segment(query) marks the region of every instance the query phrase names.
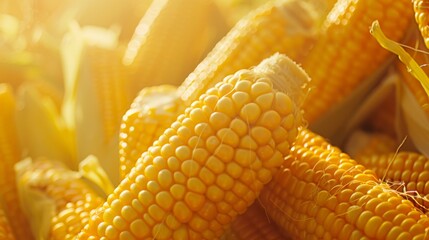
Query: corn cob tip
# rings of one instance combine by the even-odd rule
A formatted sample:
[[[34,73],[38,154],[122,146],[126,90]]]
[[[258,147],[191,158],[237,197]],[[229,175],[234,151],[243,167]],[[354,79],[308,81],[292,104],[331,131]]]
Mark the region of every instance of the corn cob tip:
[[[272,79],[273,87],[279,90],[287,93],[295,102],[300,107],[304,101],[308,88],[308,84],[311,80],[307,73],[294,61],[290,58],[283,54],[277,53],[268,58],[262,61],[259,65],[254,68],[254,72],[261,73],[266,76],[270,79]]]

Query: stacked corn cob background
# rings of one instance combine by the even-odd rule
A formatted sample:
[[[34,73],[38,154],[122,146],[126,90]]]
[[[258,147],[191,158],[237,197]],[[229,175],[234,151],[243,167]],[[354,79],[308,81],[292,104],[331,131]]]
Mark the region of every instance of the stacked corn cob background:
[[[230,240],[273,239],[429,239],[429,69],[429,0],[222,0],[78,1],[20,0],[0,3],[0,239],[35,240],[60,239],[218,239]]]

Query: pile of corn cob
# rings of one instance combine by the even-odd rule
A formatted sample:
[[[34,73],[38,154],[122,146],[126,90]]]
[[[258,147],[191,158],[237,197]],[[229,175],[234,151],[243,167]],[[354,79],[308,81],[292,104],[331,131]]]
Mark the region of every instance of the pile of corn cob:
[[[429,50],[429,0],[274,0],[270,1],[178,0],[125,1],[126,5],[103,11],[106,3],[95,0],[60,2],[41,0],[31,4],[23,0],[5,5],[0,18],[0,239],[36,240],[55,239],[329,239],[429,239],[429,82],[427,66]]]

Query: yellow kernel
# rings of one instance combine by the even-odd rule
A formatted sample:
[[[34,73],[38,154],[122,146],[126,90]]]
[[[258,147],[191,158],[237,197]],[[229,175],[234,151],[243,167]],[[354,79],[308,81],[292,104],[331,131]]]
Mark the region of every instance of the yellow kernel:
[[[188,231],[186,227],[183,226],[178,229],[174,231],[173,235],[173,239],[189,239]]]
[[[178,148],[177,146],[175,153],[177,158],[182,161],[187,160],[191,158],[191,149],[187,146],[179,146]]]
[[[255,101],[260,107],[262,111],[266,111],[272,108],[272,106],[274,99],[274,93],[270,92],[261,95],[256,98]]]
[[[105,232],[105,236],[109,239],[116,239],[118,235],[118,232],[113,226],[109,225],[108,227],[107,225]]]
[[[149,235],[150,231],[149,226],[140,219],[135,219],[130,225],[130,229],[131,231],[136,237],[141,238],[146,237]]]
[[[113,226],[119,230],[124,230],[127,225],[127,224],[121,216],[115,216],[113,219]]]
[[[153,165],[151,165],[147,166],[144,170],[144,174],[146,178],[152,180],[156,179],[158,171],[157,170]]]
[[[189,115],[191,120],[195,122],[207,122],[208,118],[207,117],[203,112],[202,109],[198,108],[194,108],[190,111]]]
[[[197,136],[193,136],[189,138],[188,142],[188,146],[192,149],[194,149],[200,147],[204,147],[204,141],[200,138],[202,137]]]
[[[292,101],[289,96],[282,92],[277,92],[275,93],[274,110],[277,112],[281,115],[286,115],[291,113],[293,108],[293,104]]]
[[[284,160],[284,156],[279,151],[275,151],[273,155],[272,155],[270,159],[264,161],[263,163],[264,167],[271,168],[278,167],[282,164]]]
[[[216,105],[216,106],[215,110],[218,111],[222,112],[231,117],[235,116],[236,114],[236,110],[233,101],[228,97],[221,97]]]
[[[172,197],[169,192],[165,191],[162,191],[158,193],[155,198],[156,203],[165,210],[167,211],[171,210],[171,209],[173,205],[174,201]]]
[[[187,192],[185,196],[185,201],[189,208],[194,211],[198,211],[203,205],[206,199],[205,199],[204,195],[192,192]]]
[[[177,201],[173,208],[173,212],[175,217],[182,223],[187,223],[192,218],[193,214],[192,212],[184,202],[180,201],[178,203]]]
[[[172,215],[168,215],[166,218],[165,222],[168,227],[173,230],[178,229],[180,227],[181,223]]]
[[[218,158],[224,162],[229,162],[233,159],[235,151],[234,148],[229,145],[225,144],[220,144],[217,149],[216,148],[215,154]]]
[[[255,152],[250,150],[251,149],[246,149],[238,148],[240,149],[236,149],[234,160],[234,162],[238,163],[239,164],[243,167],[247,167],[251,165],[257,158],[257,156]]]
[[[197,176],[199,171],[200,171],[200,166],[196,161],[192,160],[187,160],[183,162],[181,166],[181,170],[185,176],[189,177],[196,176]]]
[[[168,143],[164,144],[161,148],[161,156],[167,159],[172,156],[173,156],[174,152],[174,150],[172,146]]]
[[[275,129],[281,125],[281,118],[279,114],[275,111],[273,110],[269,110],[263,113],[258,121],[258,125],[262,125],[261,126],[271,130],[271,132]]]
[[[157,169],[165,169],[167,166],[166,160],[162,157],[160,156],[158,156],[153,159],[153,166]]]
[[[232,177],[237,179],[238,178],[241,176],[243,170],[241,166],[235,162],[231,162],[226,165],[226,172]]]
[[[223,173],[219,175],[218,176],[216,180],[216,184],[220,187],[225,190],[229,190],[233,187],[234,183],[234,180],[228,175],[224,173]]]
[[[272,138],[271,133],[267,128],[256,126],[251,129],[251,135],[254,140],[260,145],[264,145],[268,143]]]
[[[218,174],[224,171],[225,167],[224,161],[223,163],[219,158],[218,158],[214,156],[210,156],[207,161],[206,166],[208,169],[212,171],[216,174]]]
[[[97,230],[98,235],[103,236],[105,232],[108,225],[106,222],[101,222],[99,225],[98,223]]]
[[[162,221],[166,215],[166,212],[160,207],[156,204],[152,204],[148,209],[148,212],[153,219],[158,222]]]
[[[174,172],[173,178],[174,176],[174,181],[177,183],[183,184],[185,183],[187,178],[186,177],[182,172]]]
[[[228,128],[222,128],[224,129],[220,129],[216,134],[217,136],[223,144],[227,144],[228,145],[235,148],[238,147],[240,141],[239,137],[232,129]]]
[[[249,187],[248,187],[244,184],[239,181],[236,181],[236,182],[233,187],[232,190],[236,195],[241,196],[245,195],[249,190]]]
[[[213,184],[215,180],[215,176],[208,168],[204,167],[200,170],[198,177],[207,185],[207,186]]]
[[[210,125],[206,122],[202,122],[197,124],[196,124],[194,128],[195,133],[199,138],[206,139],[210,136],[212,136],[214,133]],[[202,139],[201,141],[203,141]]]
[[[107,222],[112,222],[114,217],[115,215],[116,217],[116,213],[111,209],[106,209],[103,214],[103,220]]]
[[[209,136],[211,137],[207,138],[206,142],[206,146],[207,150],[211,153],[214,153],[219,145],[221,144],[219,139],[215,136]]]
[[[179,200],[183,198],[186,190],[184,186],[180,184],[174,184],[170,189],[170,191],[171,195],[175,198],[173,199]]]
[[[231,83],[222,82],[218,88],[219,94],[220,96],[224,96],[229,94],[229,93],[233,91],[234,87]]]
[[[214,220],[217,214],[217,209],[215,204],[210,202],[206,202],[203,207],[199,210],[198,214],[205,219],[210,221]]]
[[[236,92],[232,94],[232,99],[236,108],[236,109],[240,109],[246,104],[250,102],[250,95],[245,92]]]
[[[247,80],[239,80],[241,81],[237,81],[237,83],[235,85],[235,89],[238,91],[245,92],[249,92],[251,91],[252,83],[251,81]]]
[[[199,178],[193,177],[189,179],[188,178],[187,184],[187,188],[191,191],[196,192],[194,193],[199,193],[204,194],[206,190],[206,186]]]
[[[366,210],[360,214],[356,223],[356,226],[360,229],[365,229],[365,227],[366,223],[375,215],[371,212]]]
[[[172,156],[168,158],[167,162],[169,170],[173,172],[173,171],[177,171],[180,167],[180,164],[177,158],[173,156]]]
[[[143,212],[143,206],[139,200],[137,199],[133,199],[131,204],[134,209],[140,214]]]
[[[262,145],[262,146],[258,148],[256,152],[259,158],[262,159],[268,159],[272,157],[274,153],[274,149],[271,146],[267,145]]]
[[[158,181],[160,185],[163,189],[168,189],[170,187],[173,182],[173,178],[172,174],[169,170],[165,169],[162,169],[158,174]]]
[[[241,119],[237,118],[236,118],[232,120],[229,127],[230,127],[230,129],[234,131],[237,135],[241,137],[247,134],[249,132],[247,132],[249,128],[248,124]]]
[[[207,229],[208,227],[208,222],[202,218],[198,216],[194,216],[191,220],[189,224],[192,229],[198,232],[201,232]]]
[[[351,223],[351,224],[355,224],[357,221],[359,217],[362,212],[362,208],[361,207],[352,205],[348,208],[346,216],[347,221]]]
[[[209,200],[213,202],[217,202],[221,201],[224,197],[224,191],[217,186],[216,185],[212,185],[208,187],[206,195]]]
[[[185,141],[187,141],[193,134],[193,132],[188,128],[184,126],[181,126],[177,131],[177,133],[178,137]]]
[[[158,181],[149,181],[147,184],[147,189],[154,194],[158,193],[160,190],[161,192],[161,188],[157,182]]]
[[[272,172],[270,170],[263,168],[262,168],[257,172],[257,176],[260,181],[264,184],[267,184],[270,180],[271,182],[272,176]]]
[[[231,118],[227,115],[221,112],[213,112],[210,116],[209,122],[211,127],[216,130],[228,127],[231,121]]]
[[[193,151],[192,156],[192,160],[196,161],[197,162],[201,165],[205,165],[205,164],[207,160],[210,155],[210,153],[205,149],[201,147],[202,148],[195,148]]]
[[[122,208],[121,213],[122,216],[125,220],[130,221],[135,220],[133,219],[137,218],[137,213],[131,206],[127,205]]]
[[[133,240],[135,239],[133,235],[130,232],[126,231],[122,231],[119,236],[119,240]]]
[[[239,147],[248,150],[256,150],[258,148],[258,144],[256,142],[251,136],[247,135],[242,137],[240,142]]]
[[[208,106],[213,109],[214,109],[219,98],[218,96],[212,95],[206,95],[204,99],[204,104]],[[198,122],[204,122],[202,121],[195,121]]]
[[[265,82],[257,82],[253,84],[251,88],[251,94],[253,99],[255,99],[259,96],[263,94],[264,94],[268,93],[272,91],[272,87],[267,83]]]
[[[142,204],[142,205],[147,207],[147,206],[151,205],[154,201],[154,195],[150,192],[146,190],[141,190],[138,195],[138,199]]]
[[[257,104],[255,103],[249,103],[245,105],[244,105],[240,112],[240,116],[244,121],[250,123],[248,124],[252,124],[256,123],[256,122],[260,116],[261,112],[261,110]]]
[[[367,236],[371,238],[375,238],[377,234],[377,232],[383,222],[383,220],[381,217],[377,216],[373,216],[366,222],[365,226],[364,231]]]
[[[152,233],[154,237],[154,239],[160,240],[171,239],[172,231],[163,223],[159,223],[154,226],[152,230]]]

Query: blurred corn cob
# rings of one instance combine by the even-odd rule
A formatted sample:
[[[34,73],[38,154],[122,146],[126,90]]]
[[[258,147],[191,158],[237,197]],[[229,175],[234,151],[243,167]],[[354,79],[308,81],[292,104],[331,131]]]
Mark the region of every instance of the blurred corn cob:
[[[62,108],[64,121],[73,134],[72,140],[77,162],[81,161],[89,155],[94,155],[99,159],[102,166],[116,185],[119,177],[118,167],[118,135],[121,119],[132,99],[129,89],[129,79],[121,63],[120,55],[120,49],[118,45],[118,34],[115,30],[90,27],[79,28],[75,24],[66,36],[62,44],[62,53],[64,69],[65,89],[64,103]],[[71,169],[77,169],[77,163]]]
[[[231,30],[215,47],[208,55],[185,80],[178,89],[187,106],[205,91],[220,81],[226,76],[244,68],[248,68],[257,64],[265,58],[277,52],[286,54],[295,61],[299,61],[306,53],[314,39],[317,30],[319,18],[322,14],[315,9],[313,5],[305,1],[289,0],[283,1],[273,1],[262,6],[250,13],[238,22]]]
[[[1,166],[0,171],[0,208],[4,209],[9,220],[12,228],[17,239],[21,240],[28,239],[33,239],[27,219],[22,209],[19,201],[16,183],[16,177],[14,171],[14,166],[21,158],[21,149],[17,129],[15,112],[16,110],[16,102],[11,86],[3,83],[4,84],[0,84],[0,162]]]
[[[203,95],[188,108],[137,162],[137,164],[109,197],[101,209],[92,214],[90,222],[80,234],[80,239],[103,237],[115,238],[128,236],[137,238],[154,237],[158,239],[181,238],[195,239],[220,237],[229,223],[239,214],[244,212],[256,198],[263,185],[269,181],[282,157],[288,150],[297,133],[297,128],[301,123],[299,106],[303,98],[302,86],[309,80],[304,72],[289,59],[281,55],[275,55],[251,70],[242,70],[230,76]],[[125,219],[129,224],[119,227],[116,223],[115,216]],[[273,89],[283,89],[284,93]]]
[[[367,156],[384,154],[386,153],[395,152],[400,145],[401,144],[397,143],[393,137],[387,134],[378,132],[369,132],[361,130],[357,130],[353,133],[352,133],[347,142],[344,149],[352,158],[359,162],[360,159]]]
[[[395,41],[401,41],[405,36],[409,28],[412,17],[412,6],[409,0],[392,1],[383,1],[361,0],[356,1],[344,0],[339,0],[328,15],[322,27],[320,36],[308,55],[302,62],[304,68],[312,79],[312,89],[303,107],[305,111],[305,117],[311,125],[320,119],[336,105],[342,101],[354,90],[364,83],[367,79],[385,66],[389,58],[388,52],[380,46],[376,40],[371,37],[369,28],[374,20],[378,20],[384,28],[387,35]]]
[[[286,157],[281,170],[261,193],[261,201],[268,214],[280,228],[294,238],[303,239],[315,238],[360,239],[426,239],[429,218],[414,207],[410,201],[403,199],[399,193],[380,181],[378,176],[372,171],[358,164],[347,155],[335,148],[329,149],[330,145],[305,147],[306,143],[303,137],[309,134],[302,130],[291,150],[290,155]]]
[[[412,0],[414,9],[414,14],[415,20],[418,25],[420,32],[420,33],[423,38],[425,44],[429,49],[429,16],[429,1],[425,0]]]
[[[143,152],[145,152],[153,143],[171,124],[185,108],[185,106],[178,95],[176,86],[162,85],[161,86],[147,87],[142,90],[133,102],[129,110],[124,114],[120,128],[119,143],[120,176],[122,180],[129,172]]]
[[[143,87],[164,84],[169,84],[176,85],[180,84],[204,56],[224,34],[227,29],[224,21],[215,3],[210,0],[155,0],[151,5],[141,20],[136,29],[133,36],[129,42],[123,57],[123,63],[128,66],[131,78],[135,80],[131,88],[132,94],[136,95]]]
[[[60,162],[43,158],[32,161],[28,159],[17,164],[18,184],[21,200],[26,208],[26,212],[29,216],[35,236],[39,239],[72,239],[88,221],[90,210],[94,209],[102,203],[102,197],[94,190],[94,186],[88,184],[79,173],[70,170]]]
[[[15,238],[8,220],[6,215],[4,211],[0,205],[0,239],[7,240],[15,240]]]

